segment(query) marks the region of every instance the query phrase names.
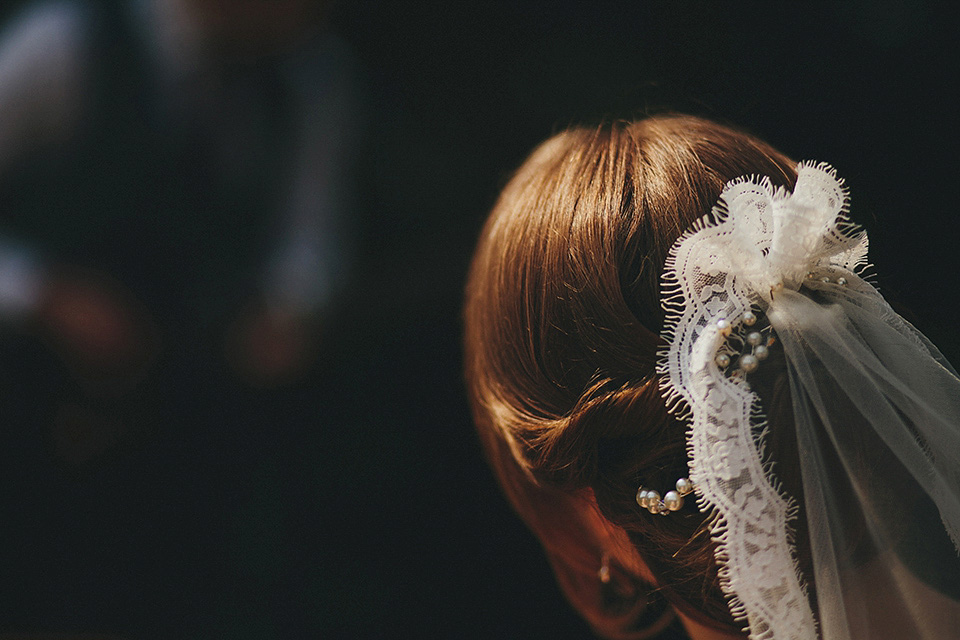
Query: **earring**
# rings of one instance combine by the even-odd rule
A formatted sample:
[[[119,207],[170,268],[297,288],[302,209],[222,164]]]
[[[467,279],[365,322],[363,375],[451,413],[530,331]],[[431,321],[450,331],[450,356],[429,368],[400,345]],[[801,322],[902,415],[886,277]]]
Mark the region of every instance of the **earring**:
[[[609,561],[609,554],[605,552],[601,556],[601,565],[598,571],[598,577],[602,585],[605,585],[609,583],[611,579]]]

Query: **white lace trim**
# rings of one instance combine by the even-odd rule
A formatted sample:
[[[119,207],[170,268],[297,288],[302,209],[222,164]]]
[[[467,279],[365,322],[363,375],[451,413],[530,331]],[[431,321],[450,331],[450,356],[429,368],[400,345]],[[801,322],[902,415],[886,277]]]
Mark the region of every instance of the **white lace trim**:
[[[669,347],[662,352],[658,368],[668,406],[689,420],[688,444],[690,479],[695,483],[700,511],[712,510],[711,524],[722,589],[729,596],[732,615],[745,621],[752,640],[812,640],[817,638],[817,627],[793,553],[789,521],[796,516],[796,503],[781,490],[763,453],[763,423],[756,397],[743,377],[727,377],[714,362],[729,330],[716,322],[722,319],[734,327],[752,306],[767,310],[781,286],[797,290],[807,275],[857,270],[866,264],[867,236],[847,219],[847,191],[827,164],[801,163],[793,193],[773,188],[768,178],[743,178],[727,184],[713,213],[700,221],[674,244],[665,268],[663,302],[667,315],[664,334]]]

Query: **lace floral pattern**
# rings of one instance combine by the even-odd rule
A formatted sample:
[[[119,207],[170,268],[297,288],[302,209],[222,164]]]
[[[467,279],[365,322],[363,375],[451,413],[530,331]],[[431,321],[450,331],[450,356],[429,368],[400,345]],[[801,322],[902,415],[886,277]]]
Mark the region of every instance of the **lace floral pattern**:
[[[754,308],[768,312],[780,289],[798,290],[806,277],[834,277],[859,269],[866,262],[867,236],[846,218],[847,192],[828,164],[800,164],[794,192],[773,188],[768,178],[743,178],[727,184],[714,211],[675,243],[665,269],[663,298],[667,316],[665,335],[668,347],[661,355],[659,369],[667,403],[689,421],[688,445],[690,478],[695,484],[700,510],[713,512],[711,523],[722,587],[729,598],[733,616],[745,621],[752,640],[815,640],[817,627],[793,553],[789,522],[796,514],[797,504],[779,488],[764,454],[762,435],[764,424],[757,401],[744,375],[729,376],[716,360],[730,331]]]

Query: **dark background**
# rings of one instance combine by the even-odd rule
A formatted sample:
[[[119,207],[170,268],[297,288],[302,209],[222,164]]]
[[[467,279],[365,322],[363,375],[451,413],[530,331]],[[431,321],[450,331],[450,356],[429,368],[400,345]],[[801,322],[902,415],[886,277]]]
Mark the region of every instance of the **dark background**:
[[[797,159],[827,160],[845,177],[852,193],[852,217],[868,227],[880,287],[955,362],[959,361],[955,193],[958,171],[956,21],[935,3],[880,0],[825,4],[656,1],[608,2],[499,2],[344,0],[333,9],[332,28],[351,44],[365,71],[368,105],[360,210],[362,234],[356,277],[339,314],[326,325],[319,369],[292,394],[289,415],[304,426],[277,440],[271,455],[284,480],[257,483],[263,498],[238,551],[264,566],[255,591],[226,611],[220,637],[443,638],[587,638],[590,631],[563,601],[537,544],[501,498],[473,434],[461,378],[459,311],[462,287],[474,239],[499,190],[534,145],[567,125],[672,110],[700,115],[747,129]],[[297,404],[305,391],[314,402]]]

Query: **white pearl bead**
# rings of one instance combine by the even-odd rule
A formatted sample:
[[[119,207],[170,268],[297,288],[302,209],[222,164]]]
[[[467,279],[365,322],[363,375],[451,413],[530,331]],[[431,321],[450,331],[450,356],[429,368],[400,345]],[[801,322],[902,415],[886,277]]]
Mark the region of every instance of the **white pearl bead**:
[[[683,498],[675,491],[670,491],[665,494],[663,501],[665,508],[671,511],[678,511],[683,505]]]
[[[729,355],[721,353],[716,356],[715,362],[719,368],[723,369],[728,367],[731,361]]]
[[[637,492],[636,496],[636,500],[639,506],[645,508],[647,507],[647,491],[644,487],[640,487]]]
[[[842,286],[846,286],[849,282],[845,278],[841,277],[837,279],[837,284]]]
[[[752,326],[756,323],[757,317],[753,312],[748,310],[744,313],[742,317],[743,323],[747,326]]]
[[[764,360],[769,356],[768,348],[764,345],[760,344],[754,349],[753,354],[758,360]]]
[[[724,318],[716,320],[716,325],[719,331],[725,335],[730,331],[730,325],[729,321]]]
[[[829,277],[828,276],[824,276],[821,278],[821,282],[826,283],[830,283],[831,281]]]
[[[760,345],[763,341],[763,337],[761,333],[756,331],[754,332],[750,332],[747,336],[747,341],[751,346],[755,346]]]
[[[741,369],[746,373],[750,373],[754,371],[758,368],[759,362],[757,358],[750,354],[746,354],[740,357],[739,364]]]
[[[652,513],[659,513],[660,509],[660,495],[657,491],[653,490],[649,490],[647,494],[648,502],[647,506],[648,510]]]
[[[676,487],[677,491],[681,496],[686,495],[693,490],[693,483],[687,478],[679,478],[676,483]]]

